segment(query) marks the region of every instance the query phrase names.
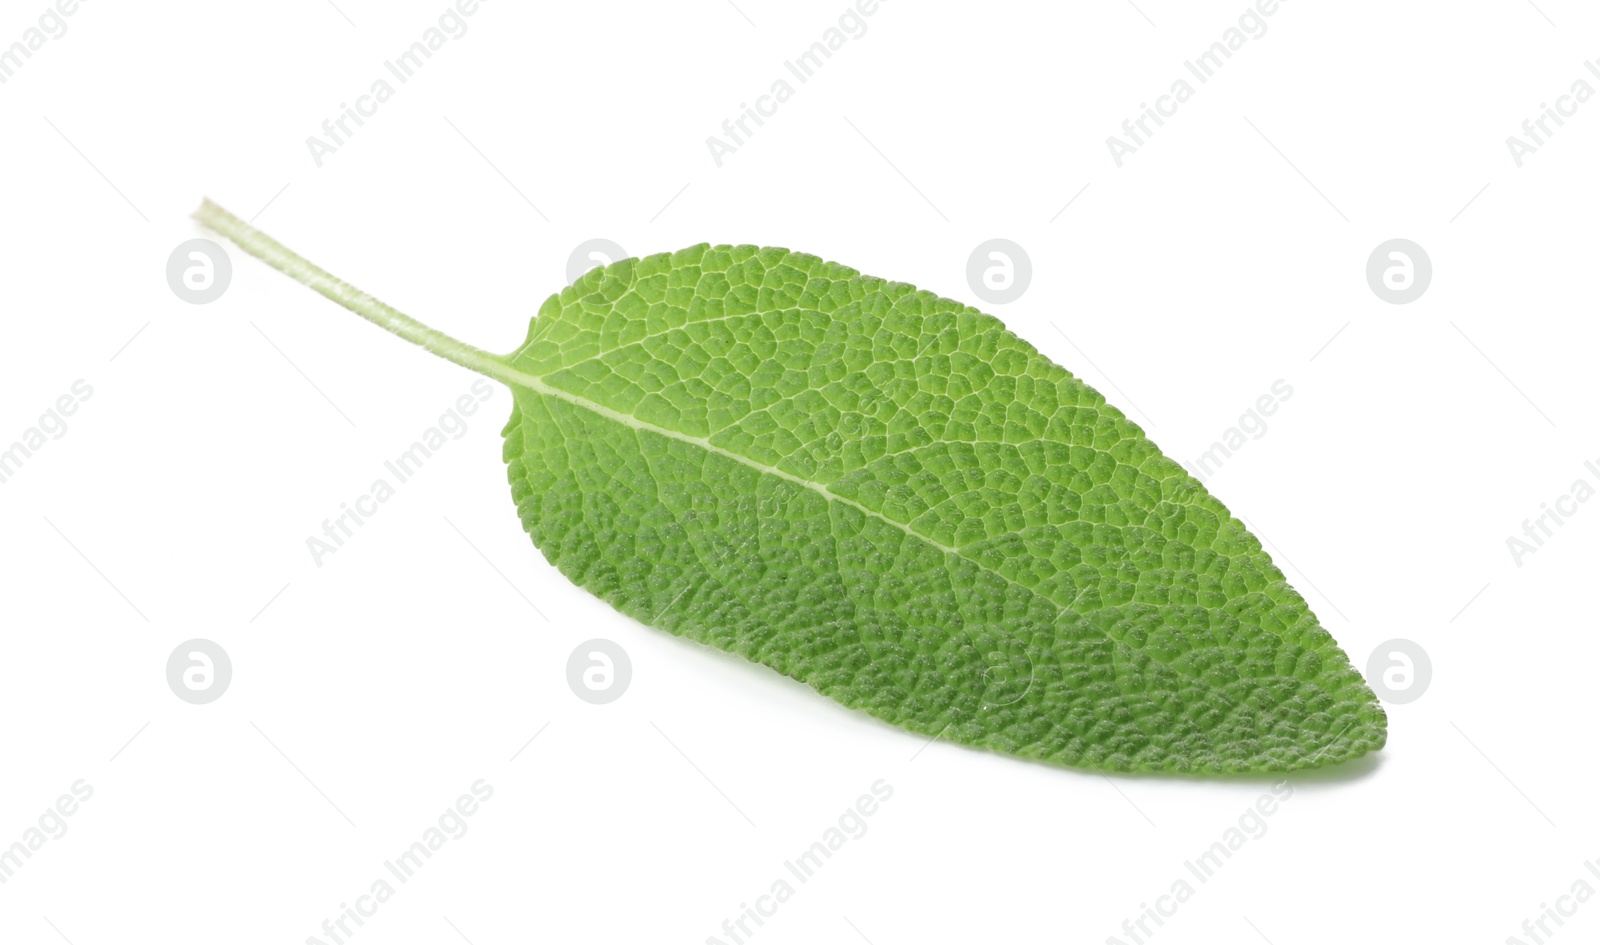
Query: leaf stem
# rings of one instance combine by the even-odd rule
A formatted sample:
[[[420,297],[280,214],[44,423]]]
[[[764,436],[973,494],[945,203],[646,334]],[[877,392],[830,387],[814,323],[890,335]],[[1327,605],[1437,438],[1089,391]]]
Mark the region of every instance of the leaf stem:
[[[508,383],[509,363],[503,358],[459,341],[416,320],[322,269],[210,200],[206,199],[192,217],[230,240],[246,252],[369,321],[435,354],[486,376]]]

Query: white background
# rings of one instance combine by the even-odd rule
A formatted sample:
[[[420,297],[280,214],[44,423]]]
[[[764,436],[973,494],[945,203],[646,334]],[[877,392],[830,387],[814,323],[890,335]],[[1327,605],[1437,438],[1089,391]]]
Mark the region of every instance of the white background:
[[[1277,378],[1295,394],[1207,485],[1249,522],[1359,668],[1383,640],[1411,638],[1433,657],[1433,684],[1416,703],[1390,707],[1389,747],[1344,771],[1294,777],[1295,795],[1149,942],[1502,942],[1570,888],[1600,851],[1594,803],[1596,501],[1518,567],[1505,542],[1600,460],[1594,380],[1598,103],[1588,103],[1518,169],[1504,141],[1600,59],[1600,13],[1577,1],[1287,4],[1119,170],[1104,142],[1247,9],[1243,0],[964,4],[891,1],[719,169],[704,144],[845,10],[844,0],[485,5],[320,169],[304,142],[437,20],[446,2],[88,3],[0,88],[0,447],[11,442],[80,377],[94,395],[0,490],[0,844],[14,843],[77,778],[95,793],[0,889],[0,941],[304,943],[479,778],[495,795],[349,942],[703,942],[759,895],[878,778],[894,797],[747,942],[1133,941],[1121,931],[1268,788],[1266,780],[1109,779],[926,742],[839,706],[772,672],[625,620],[550,569],[518,526],[499,456],[505,389],[337,554],[315,567],[305,540],[367,488],[473,381],[233,250],[233,285],[209,306],[181,302],[164,279],[168,254],[203,231],[186,217],[208,195],[356,285],[468,342],[509,351],[583,239],[607,237],[639,255],[706,241],[786,245],[975,304],[965,260],[980,240],[1004,236],[1031,254],[1034,282],[1018,302],[986,309],[1124,407],[1172,457],[1193,461]],[[632,656],[633,686],[607,707],[580,702],[564,680],[568,653],[593,636],[614,640]],[[1391,237],[1415,239],[1433,258],[1433,286],[1411,305],[1387,305],[1365,283],[1368,253]],[[172,648],[199,636],[232,655],[232,688],[209,706],[180,702],[163,675]],[[0,45],[21,39],[45,1],[4,2]],[[1600,905],[1583,905],[1554,940],[1600,936]]]

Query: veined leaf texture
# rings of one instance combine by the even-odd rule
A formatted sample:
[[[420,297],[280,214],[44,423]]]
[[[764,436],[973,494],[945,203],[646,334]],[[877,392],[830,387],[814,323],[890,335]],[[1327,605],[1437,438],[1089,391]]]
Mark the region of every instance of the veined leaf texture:
[[[196,216],[263,260],[383,327],[510,386],[515,400],[503,447],[516,511],[539,550],[568,578],[636,620],[758,661],[844,704],[928,737],[1044,761],[1108,771],[1261,772],[1339,763],[1383,746],[1386,716],[1358,672],[1247,528],[1103,396],[981,311],[936,295],[787,249],[704,245],[595,268],[542,304],[521,347],[501,357],[453,341],[332,277],[208,201]]]

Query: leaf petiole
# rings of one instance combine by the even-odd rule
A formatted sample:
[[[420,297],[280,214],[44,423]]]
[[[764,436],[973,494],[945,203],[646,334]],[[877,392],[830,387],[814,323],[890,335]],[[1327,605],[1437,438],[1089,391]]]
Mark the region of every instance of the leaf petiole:
[[[462,342],[424,324],[322,269],[209,199],[205,199],[193,218],[233,242],[244,251],[369,321],[439,356],[496,380],[513,384],[517,375],[504,358]]]

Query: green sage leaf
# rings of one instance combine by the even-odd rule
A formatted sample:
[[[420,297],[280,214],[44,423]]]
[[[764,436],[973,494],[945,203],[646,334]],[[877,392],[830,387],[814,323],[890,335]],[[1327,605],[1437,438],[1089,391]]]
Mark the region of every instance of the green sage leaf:
[[[543,303],[517,351],[499,357],[452,340],[346,285],[208,202],[196,216],[257,256],[379,325],[510,386],[515,399],[503,449],[517,513],[537,547],[568,578],[638,621],[760,662],[846,705],[922,735],[1029,758],[1108,771],[1267,772],[1338,763],[1383,746],[1386,716],[1361,676],[1246,527],[1101,395],[988,316],[966,305],[797,252],[750,246],[700,246],[596,268]]]

